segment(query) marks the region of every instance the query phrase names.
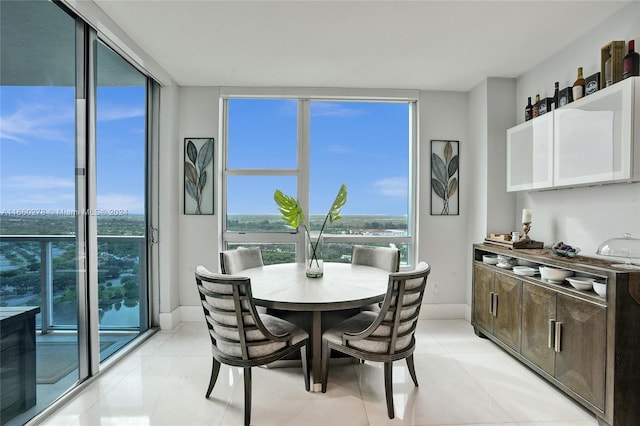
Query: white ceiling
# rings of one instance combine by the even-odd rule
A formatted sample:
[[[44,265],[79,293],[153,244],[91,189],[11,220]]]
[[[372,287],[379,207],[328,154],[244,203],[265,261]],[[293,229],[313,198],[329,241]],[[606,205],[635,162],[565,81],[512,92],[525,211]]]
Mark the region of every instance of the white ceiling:
[[[387,88],[467,91],[488,76],[517,77],[576,40],[631,1],[365,1],[321,1],[111,0],[93,1],[182,86],[282,86]]]

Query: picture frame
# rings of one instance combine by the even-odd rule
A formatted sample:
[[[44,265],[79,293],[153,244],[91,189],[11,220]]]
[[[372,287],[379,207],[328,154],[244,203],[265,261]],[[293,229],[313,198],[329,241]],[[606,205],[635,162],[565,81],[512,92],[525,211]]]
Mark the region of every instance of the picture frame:
[[[431,215],[438,216],[444,216],[459,215],[459,141],[453,140],[431,140]]]
[[[214,181],[213,177],[214,137],[198,137],[196,138],[184,138],[184,171],[183,175],[184,183],[184,215],[209,215],[214,214]]]

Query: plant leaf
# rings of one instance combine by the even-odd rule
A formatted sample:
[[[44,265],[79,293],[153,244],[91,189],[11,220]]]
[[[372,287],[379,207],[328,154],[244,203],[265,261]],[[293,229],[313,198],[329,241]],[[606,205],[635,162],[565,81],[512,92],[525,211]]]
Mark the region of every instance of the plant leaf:
[[[200,171],[204,170],[213,159],[213,139],[209,139],[200,149],[197,160],[198,162],[198,167]]]
[[[441,158],[437,154],[433,153],[432,156],[432,172],[435,176],[442,184],[443,186],[447,183],[448,179],[445,165]]]
[[[198,199],[198,193],[195,184],[189,180],[185,180],[185,187],[187,192],[193,199],[197,201]]]
[[[458,155],[455,155],[451,160],[448,165],[448,177],[450,178],[458,171],[459,163],[459,159]]]
[[[457,178],[453,178],[450,182],[449,184],[448,191],[448,198],[455,194],[455,193],[458,188],[458,182]]]
[[[197,156],[197,149],[194,144],[190,139],[187,144],[187,155],[191,162],[195,165]]]
[[[207,175],[206,171],[202,171],[200,175],[200,177],[198,181],[198,191],[201,192],[205,186],[207,181]]]
[[[187,181],[189,181],[196,185],[198,181],[198,173],[193,164],[190,163],[185,161],[184,165],[185,169],[185,176],[187,179]]]
[[[449,163],[452,157],[453,153],[452,144],[449,142],[447,142],[445,146],[444,151],[445,163]]]
[[[444,200],[446,199],[445,194],[445,190],[443,185],[439,180],[432,178],[431,180],[431,184],[432,188],[437,195]]]
[[[347,188],[345,184],[342,184],[330,209],[328,213],[330,224],[341,219],[341,217],[339,214],[341,209],[347,201]]]
[[[274,193],[274,199],[283,218],[288,225],[297,229],[301,222],[306,227],[306,221],[303,212],[296,199],[283,193],[278,188]]]

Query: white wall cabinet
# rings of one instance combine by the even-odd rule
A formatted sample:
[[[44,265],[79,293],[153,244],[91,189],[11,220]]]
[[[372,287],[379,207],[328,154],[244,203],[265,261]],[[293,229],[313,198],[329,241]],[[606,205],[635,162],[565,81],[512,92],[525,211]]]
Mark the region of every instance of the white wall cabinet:
[[[620,82],[544,115],[533,119],[507,131],[507,191],[516,191],[640,180],[640,107],[635,107],[635,103],[640,101],[640,78],[636,77]],[[634,137],[634,126],[639,130]]]
[[[528,121],[508,130],[507,135],[507,191],[513,191],[529,190],[552,187],[553,182],[553,113],[549,113]]]

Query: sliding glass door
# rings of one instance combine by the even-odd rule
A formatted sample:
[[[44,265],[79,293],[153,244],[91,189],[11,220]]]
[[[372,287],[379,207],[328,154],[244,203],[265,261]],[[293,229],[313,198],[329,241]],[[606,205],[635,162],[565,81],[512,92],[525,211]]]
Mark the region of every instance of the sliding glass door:
[[[147,266],[147,152],[149,79],[98,40],[97,33],[77,17],[53,1],[0,1],[0,306],[2,353],[0,360],[0,425],[22,425],[99,369],[99,363],[149,328]]]

